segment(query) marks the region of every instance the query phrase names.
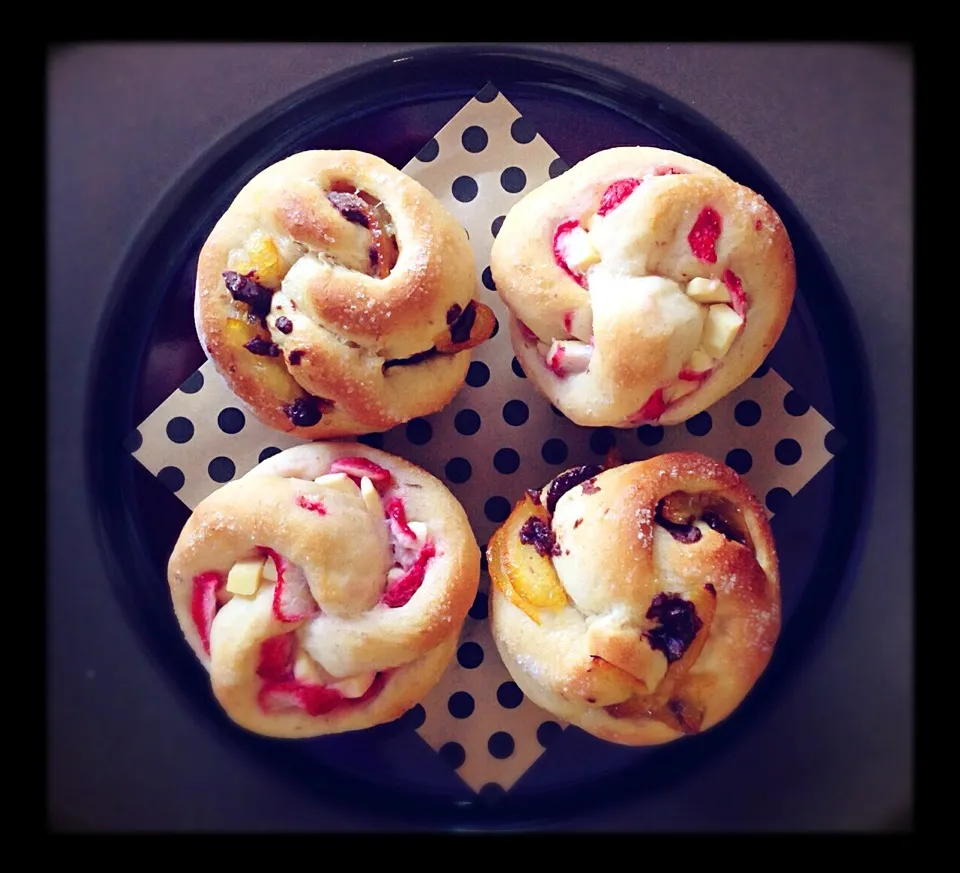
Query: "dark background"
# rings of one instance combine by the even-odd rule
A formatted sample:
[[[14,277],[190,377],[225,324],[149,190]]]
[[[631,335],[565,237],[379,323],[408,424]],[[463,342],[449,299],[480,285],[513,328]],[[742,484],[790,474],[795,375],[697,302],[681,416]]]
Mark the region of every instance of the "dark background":
[[[579,819],[581,829],[874,829],[906,825],[912,818],[913,661],[912,544],[913,67],[909,48],[845,44],[541,44],[536,47],[611,65],[686,103],[733,137],[770,173],[810,224],[850,298],[863,335],[878,405],[876,496],[857,582],[829,636],[763,727],[704,768],[695,780],[664,792],[659,800]],[[241,123],[297,89],[350,65],[415,48],[415,44],[135,44],[62,45],[49,50],[47,73],[48,406],[47,783],[50,826],[62,830],[383,828],[389,824],[322,804],[216,742],[212,733],[183,709],[125,624],[106,579],[85,497],[81,429],[86,375],[100,314],[124,252],[163,194],[207,149]]]

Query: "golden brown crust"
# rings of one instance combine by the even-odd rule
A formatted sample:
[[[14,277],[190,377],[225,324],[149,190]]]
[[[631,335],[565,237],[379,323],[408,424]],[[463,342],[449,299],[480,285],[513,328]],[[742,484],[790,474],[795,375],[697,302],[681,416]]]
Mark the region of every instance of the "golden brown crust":
[[[385,429],[414,417],[433,413],[448,403],[462,384],[470,361],[470,350],[434,356],[402,367],[384,364],[428,352],[449,330],[449,312],[466,310],[476,291],[475,261],[464,230],[427,189],[380,158],[362,152],[317,150],[298,153],[265,169],[244,187],[211,232],[199,256],[195,300],[195,321],[201,343],[232,390],[268,426],[310,439],[349,435]],[[223,273],[250,274],[269,292],[269,310],[261,322],[246,304],[234,300]],[[287,411],[297,397],[322,397],[322,418],[315,423],[295,425]],[[243,345],[255,335],[280,354],[255,355]]]
[[[214,693],[229,716],[248,730],[273,737],[313,736],[366,727],[394,718],[420,700],[435,683],[448,662],[477,589],[479,577],[479,550],[462,507],[440,482],[416,466],[384,452],[354,443],[316,442],[285,450],[212,494],[197,506],[180,535],[169,562],[168,577],[174,610],[187,641],[209,672]],[[299,680],[328,685],[353,677],[386,674],[384,689],[369,701],[338,707],[326,714],[314,715],[290,707],[267,711],[259,700],[267,681],[258,673],[264,642],[295,633]],[[197,620],[195,594],[198,579],[214,574],[223,581],[237,562],[265,557],[272,550],[303,577],[308,610],[277,609],[277,583],[264,579],[252,596],[219,590],[219,606],[206,631]],[[390,482],[380,486],[379,502],[373,501],[348,479],[314,481],[343,458],[364,459],[391,473]],[[420,560],[423,580],[408,601],[396,606],[386,592]],[[407,540],[387,516],[393,499],[398,499],[418,539]]]
[[[600,738],[633,745],[659,744],[710,727],[727,717],[750,691],[770,659],[780,626],[779,573],[775,546],[765,512],[738,475],[723,464],[698,453],[676,452],[609,469],[564,494],[557,502],[551,523],[557,546],[551,561],[568,601],[565,607],[536,610],[538,624],[504,594],[501,564],[490,553],[492,633],[510,674],[532,701]],[[676,537],[658,509],[670,516],[672,501],[683,508]]]
[[[796,281],[793,250],[781,219],[763,198],[708,165],[678,153],[651,148],[625,147],[598,152],[523,197],[507,214],[491,250],[491,270],[498,292],[511,313],[511,339],[520,363],[537,388],[569,418],[580,425],[630,427],[649,421],[672,425],[694,416],[749,378],[779,338],[791,309]],[[726,353],[713,358],[709,376],[697,382],[680,378],[704,339],[708,305],[688,295],[689,284],[695,278],[740,286],[746,323]],[[554,255],[555,239],[565,223],[580,224],[575,232],[587,238],[596,258],[570,274]],[[602,206],[605,192],[623,181],[638,182],[618,204],[606,212]],[[717,222],[713,240],[690,243],[705,213]],[[566,367],[551,356],[556,343],[569,344],[580,363]],[[650,401],[658,391],[667,391],[666,409]],[[697,389],[682,396],[685,381]]]

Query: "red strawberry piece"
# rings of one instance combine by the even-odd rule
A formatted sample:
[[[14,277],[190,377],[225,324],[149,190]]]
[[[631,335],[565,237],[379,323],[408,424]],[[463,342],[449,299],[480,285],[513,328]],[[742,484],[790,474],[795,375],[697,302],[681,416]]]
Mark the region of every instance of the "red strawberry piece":
[[[210,633],[213,619],[217,609],[217,589],[226,583],[216,571],[208,571],[194,576],[191,606],[192,618],[198,631],[203,649],[209,656],[210,652]]]
[[[306,495],[298,495],[296,502],[299,507],[318,513],[320,515],[326,515],[326,511],[322,502],[319,498]]]
[[[410,528],[407,522],[404,505],[402,501],[399,497],[393,497],[388,502],[386,508],[386,514],[393,522],[397,531],[406,538],[412,541],[416,541],[416,535]]]
[[[697,382],[703,382],[712,372],[712,368],[702,371],[696,371],[687,369],[683,369],[679,372],[678,377],[680,380]]]
[[[640,410],[632,416],[631,420],[635,422],[656,422],[667,408],[666,404],[663,397],[663,390],[662,388],[655,391]]]
[[[597,216],[603,216],[607,214],[618,206],[641,184],[641,180],[633,178],[629,178],[615,181],[607,188],[602,197],[600,205],[597,212]]]
[[[688,242],[695,256],[704,262],[715,263],[717,259],[715,247],[717,240],[721,234],[722,226],[720,215],[711,207],[705,207],[698,216],[688,236]]]
[[[273,549],[261,547],[274,561],[278,580],[275,586],[272,604],[273,613],[277,619],[283,622],[293,622],[302,620],[319,612],[319,608],[312,596],[305,574],[301,568],[289,562]]]
[[[563,325],[564,329],[567,333],[571,332],[572,325],[572,321],[574,313],[572,311],[564,312],[563,319]]]
[[[382,600],[385,605],[391,608],[395,608],[405,605],[419,588],[423,581],[427,562],[435,555],[435,549],[432,542],[427,542],[422,549],[412,567],[384,593]]]
[[[524,323],[518,320],[518,325],[522,335],[527,342],[536,343],[540,340],[535,333]]]
[[[375,487],[382,493],[389,487],[393,476],[388,470],[373,462],[361,457],[343,457],[334,461],[330,469],[331,473],[342,472],[359,482],[364,476],[370,478]]]
[[[291,709],[300,709],[312,717],[328,713],[338,706],[345,699],[339,692],[326,686],[290,680],[265,682],[258,695],[258,701],[262,709],[267,712],[275,712]]]
[[[293,665],[296,643],[296,639],[294,633],[287,633],[270,638],[261,643],[260,654],[260,660],[256,674],[262,678],[276,682],[292,679],[293,675]]]
[[[724,271],[722,279],[729,290],[731,295],[731,305],[735,312],[740,316],[744,323],[746,319],[747,303],[746,295],[742,287],[742,282],[739,277],[728,269]]]
[[[565,356],[565,348],[560,344],[555,344],[553,351],[549,356],[547,361],[547,365],[550,370],[559,377],[564,377],[566,373],[563,365]]]
[[[559,266],[579,284],[583,287],[586,287],[586,280],[584,276],[575,272],[569,267],[563,254],[566,243],[566,238],[573,230],[579,226],[579,221],[574,219],[563,222],[556,229],[553,242],[553,250],[556,262]]]

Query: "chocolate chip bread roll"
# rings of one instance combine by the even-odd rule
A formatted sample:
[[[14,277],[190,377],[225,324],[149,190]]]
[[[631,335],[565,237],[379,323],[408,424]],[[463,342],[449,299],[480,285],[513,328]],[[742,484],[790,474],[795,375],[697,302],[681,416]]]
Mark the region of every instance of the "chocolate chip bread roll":
[[[522,368],[543,395],[577,425],[631,427],[646,423],[677,424],[704,410],[750,377],[779,338],[791,309],[796,283],[793,250],[780,218],[762,197],[705,163],[675,152],[643,147],[619,147],[597,153],[527,194],[508,212],[491,250],[491,270],[498,292],[511,313],[511,341]]]
[[[440,482],[413,464],[362,445],[316,442],[283,451],[201,501],[188,520],[169,559],[168,576],[174,611],[189,645],[210,675],[213,693],[228,716],[246,730],[272,737],[308,737],[360,729],[395,719],[418,702],[439,679],[455,651],[459,633],[479,583],[479,550],[462,507]]]
[[[779,568],[773,539],[764,510],[734,471],[702,454],[672,453],[609,469],[581,467],[563,473],[539,491],[528,492],[488,544],[492,633],[508,671],[527,697],[538,706],[600,738],[627,745],[653,745],[703,731],[725,719],[740,704],[768,664],[780,629]]]
[[[497,323],[491,310],[474,298],[476,283],[475,261],[464,230],[425,187],[379,158],[362,152],[317,150],[298,153],[261,171],[240,192],[207,238],[199,257],[195,299],[195,321],[201,344],[235,394],[267,425],[299,437],[315,439],[379,431],[445,407],[462,385],[470,362],[469,350],[490,337]]]

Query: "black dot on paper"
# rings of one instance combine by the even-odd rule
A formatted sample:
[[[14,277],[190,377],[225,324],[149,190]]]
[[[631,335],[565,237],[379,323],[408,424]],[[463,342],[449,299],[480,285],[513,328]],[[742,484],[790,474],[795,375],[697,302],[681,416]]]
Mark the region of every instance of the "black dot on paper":
[[[194,426],[191,420],[182,416],[178,416],[173,418],[167,423],[166,432],[168,439],[175,443],[182,444],[187,442],[194,436]]]
[[[516,357],[513,357],[511,364],[512,369],[514,374],[519,378],[525,379],[526,375],[520,363]]]
[[[357,441],[362,444],[377,449],[382,449],[384,444],[384,437],[382,433],[372,433],[368,434],[357,436]]]
[[[834,428],[824,435],[824,446],[827,451],[834,455],[838,454],[842,450],[846,443],[845,438]]]
[[[565,415],[555,406],[551,403],[550,408],[554,415],[560,418],[565,418]]]
[[[471,409],[462,409],[456,415],[454,421],[454,425],[457,432],[463,435],[473,435],[480,429],[481,423],[481,419],[478,413]]]
[[[138,429],[136,429],[125,438],[122,444],[125,451],[132,453],[136,452],[141,447],[143,440],[142,435]]]
[[[222,456],[218,456],[211,460],[208,465],[208,474],[213,481],[220,483],[224,483],[229,481],[234,477],[236,470],[234,462],[229,458]]]
[[[475,96],[475,98],[478,102],[485,103],[493,102],[499,94],[498,88],[492,83],[487,83]]]
[[[689,433],[694,436],[704,436],[709,433],[712,427],[712,419],[708,412],[703,411],[686,421],[686,428]]]
[[[229,407],[222,410],[218,416],[218,425],[221,431],[227,434],[235,434],[241,431],[245,424],[245,417],[242,411],[234,407]]]
[[[488,265],[482,272],[481,278],[484,286],[489,290],[496,291],[496,286],[492,276],[491,268]]]
[[[466,669],[474,669],[478,667],[482,664],[484,657],[484,652],[481,646],[477,642],[470,641],[462,644],[457,651],[457,659],[459,664]]]
[[[401,719],[403,726],[411,730],[416,730],[424,724],[426,717],[426,713],[424,707],[418,703],[404,714]]]
[[[507,475],[514,473],[519,468],[520,462],[520,457],[518,453],[515,449],[509,447],[505,447],[498,450],[494,455],[493,462],[495,469],[500,473]]]
[[[461,142],[464,149],[471,153],[479,153],[488,145],[488,135],[484,128],[477,125],[471,125],[464,130],[461,137]]]
[[[472,605],[469,611],[469,616],[475,620],[481,621],[486,619],[488,614],[488,595],[483,592],[478,592]]]
[[[476,705],[473,698],[469,693],[462,691],[457,691],[450,696],[448,700],[448,711],[454,717],[460,719],[468,718],[473,712]]]
[[[616,443],[616,436],[611,428],[604,427],[596,430],[592,433],[589,442],[590,447],[593,452],[604,457]]]
[[[180,386],[179,390],[184,393],[189,394],[194,394],[200,391],[204,384],[204,376],[198,369],[188,377]]]
[[[495,316],[494,327],[491,333],[490,339],[496,337],[499,331],[500,327],[499,321]]]
[[[810,404],[795,390],[791,390],[784,396],[783,404],[785,411],[792,416],[798,417],[803,415],[810,409]]]
[[[497,698],[498,702],[503,708],[510,709],[516,708],[522,703],[523,697],[523,693],[514,681],[505,681],[497,688]]]
[[[418,445],[423,445],[429,442],[432,437],[432,425],[425,418],[414,418],[407,423],[406,428],[406,437],[411,444]]]
[[[436,159],[439,153],[439,143],[435,138],[431,138],[422,148],[416,156],[419,161],[426,163],[431,162]]]
[[[757,369],[752,375],[752,378],[758,379],[762,378],[769,372],[770,368],[769,363],[765,360]]]
[[[531,142],[536,136],[536,130],[533,124],[521,115],[512,123],[510,132],[514,141],[521,144],[525,144]]]
[[[658,444],[662,441],[664,434],[664,430],[662,426],[656,425],[643,425],[638,427],[636,432],[638,440],[644,445],[649,446],[654,446]]]
[[[735,448],[728,452],[725,459],[725,463],[740,475],[744,475],[751,469],[753,461],[750,452],[741,448]]]
[[[504,420],[512,426],[519,426],[525,423],[529,417],[529,410],[526,404],[521,400],[515,399],[507,402],[504,406],[502,412]]]
[[[491,225],[491,232],[493,237],[497,236],[504,221],[506,216],[504,215],[500,215],[494,219]]]
[[[472,387],[482,387],[489,381],[490,373],[488,366],[481,361],[471,361],[466,378],[466,384]]]
[[[475,199],[478,193],[478,186],[476,181],[471,176],[463,175],[456,178],[452,184],[451,189],[453,195],[456,200],[460,202],[469,202]]]
[[[547,748],[559,738],[562,733],[562,729],[559,724],[553,721],[544,721],[538,728],[536,734],[538,741],[543,748]]]
[[[787,489],[777,486],[768,491],[765,497],[765,502],[768,509],[775,514],[781,512],[789,503],[792,497],[791,493]]]
[[[281,451],[279,448],[272,446],[263,449],[260,453],[257,460],[261,463],[271,457],[277,454]]]
[[[734,416],[737,423],[746,427],[751,427],[757,424],[761,420],[762,410],[758,403],[752,400],[742,400],[736,406],[734,412]]]
[[[478,795],[479,799],[485,806],[492,807],[496,806],[502,801],[506,794],[505,789],[498,783],[492,782],[484,784],[479,790]]]
[[[557,177],[566,171],[569,167],[566,161],[559,157],[558,157],[550,163],[548,170],[549,177],[552,179]]]
[[[457,769],[464,763],[466,756],[464,748],[459,743],[453,742],[447,742],[438,749],[438,754],[443,762],[453,769]]]
[[[562,464],[568,458],[568,449],[567,445],[562,439],[556,438],[550,438],[544,442],[541,448],[541,456],[546,463],[556,465]]]
[[[777,442],[774,449],[775,458],[780,464],[788,466],[796,464],[800,459],[802,455],[802,450],[800,444],[795,440],[791,438],[784,438]]]
[[[484,511],[486,518],[492,522],[497,523],[503,522],[508,516],[510,512],[510,503],[504,496],[493,496],[486,501],[484,507]]]
[[[513,738],[509,733],[502,731],[498,731],[491,735],[488,740],[488,750],[491,755],[498,759],[504,759],[508,758],[513,754],[515,746]]]
[[[173,492],[179,491],[183,486],[185,482],[185,478],[183,472],[178,468],[174,466],[168,466],[161,469],[157,474],[157,479],[165,486]]]
[[[523,190],[526,184],[526,176],[523,170],[517,166],[508,167],[501,173],[500,180],[501,187],[509,193],[518,193]]]
[[[461,484],[468,481],[472,474],[472,467],[467,459],[460,457],[456,457],[449,460],[445,467],[445,477],[452,483],[457,484]]]

